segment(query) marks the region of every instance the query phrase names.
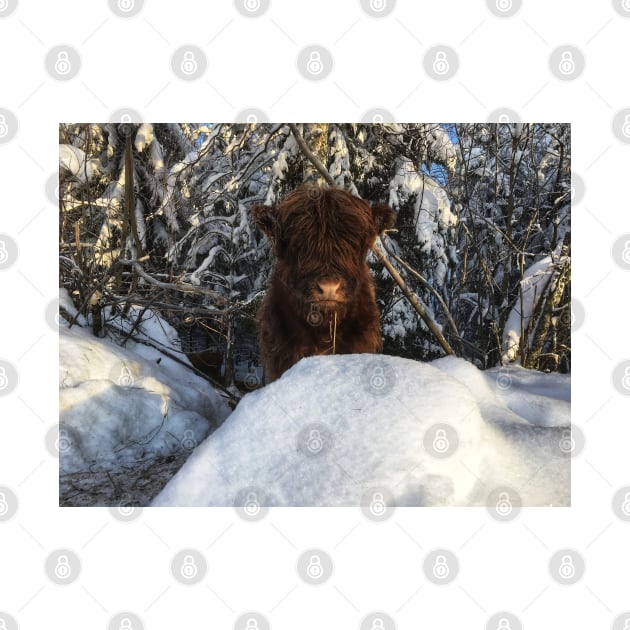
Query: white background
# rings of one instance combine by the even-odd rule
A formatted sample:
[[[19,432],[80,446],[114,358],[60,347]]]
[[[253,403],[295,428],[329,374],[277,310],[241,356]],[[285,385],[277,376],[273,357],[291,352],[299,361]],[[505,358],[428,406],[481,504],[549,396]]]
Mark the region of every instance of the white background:
[[[618,15],[610,1],[587,3],[527,0],[515,17],[499,19],[479,0],[423,3],[399,0],[393,12],[379,20],[367,15],[357,1],[325,0],[301,3],[275,0],[261,18],[246,18],[229,2],[148,2],[137,16],[122,20],[105,3],[66,0],[48,3],[21,0],[15,12],[0,20],[0,105],[19,118],[19,133],[8,143],[0,144],[0,230],[19,242],[19,259],[11,268],[0,272],[0,357],[16,366],[20,384],[9,396],[0,396],[0,485],[8,486],[20,497],[17,515],[0,526],[0,610],[10,613],[24,630],[53,626],[66,629],[106,628],[114,615],[126,609],[140,616],[145,628],[230,628],[247,609],[262,612],[276,629],[356,628],[373,609],[387,611],[401,628],[483,628],[495,611],[512,611],[527,629],[611,628],[614,618],[629,607],[630,525],[617,518],[610,507],[615,490],[630,483],[628,401],[612,384],[613,367],[630,357],[627,331],[629,274],[617,265],[610,254],[613,242],[629,230],[630,145],[619,141],[611,128],[615,113],[630,106],[630,18]],[[230,121],[246,107],[259,107],[274,121],[352,121],[374,107],[385,107],[400,121],[449,122],[486,120],[493,109],[509,106],[526,121],[572,122],[574,171],[584,179],[587,193],[573,209],[573,296],[584,306],[586,321],[573,335],[573,422],[586,433],[586,448],[573,460],[573,508],[524,509],[517,520],[504,524],[493,521],[484,509],[400,509],[384,524],[368,523],[357,509],[273,509],[261,523],[244,523],[232,509],[144,509],[132,523],[119,522],[107,509],[58,508],[57,460],[45,449],[44,435],[57,421],[57,335],[46,323],[44,310],[57,293],[57,208],[45,193],[45,182],[57,169],[59,121],[100,122],[125,105],[135,108],[149,121]],[[334,577],[316,588],[300,582],[294,566],[300,553],[311,546],[324,548],[334,557]],[[436,546],[452,549],[462,567],[456,582],[442,588],[426,582],[421,567],[423,557]],[[208,562],[208,576],[197,586],[181,586],[170,574],[170,559],[184,546],[201,550]],[[576,548],[586,559],[585,577],[574,586],[560,586],[549,577],[548,559],[560,547]],[[334,71],[321,82],[308,82],[296,70],[296,56],[304,45],[323,44],[334,54]],[[45,557],[60,546],[78,552],[84,569],[72,585],[57,586],[44,574]],[[170,56],[182,44],[195,44],[205,51],[209,65],[203,78],[185,83],[171,73]],[[81,72],[69,82],[57,82],[46,73],[45,54],[58,43],[74,45],[82,56]],[[439,43],[456,49],[461,65],[449,81],[435,82],[422,69],[423,52]],[[585,71],[574,81],[559,81],[547,64],[553,49],[564,43],[579,47],[586,59]]]

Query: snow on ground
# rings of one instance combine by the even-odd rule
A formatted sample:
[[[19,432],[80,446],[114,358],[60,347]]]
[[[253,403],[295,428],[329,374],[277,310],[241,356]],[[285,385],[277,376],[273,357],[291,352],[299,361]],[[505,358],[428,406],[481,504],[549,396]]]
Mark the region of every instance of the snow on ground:
[[[60,384],[60,424],[59,431],[60,477],[89,473],[94,484],[100,483],[101,473],[112,474],[144,466],[157,458],[186,455],[229,415],[230,410],[227,404],[205,380],[153,348],[130,341],[125,349],[111,341],[94,337],[89,329],[76,325],[69,329],[66,320],[60,319],[60,350],[59,354]],[[156,318],[142,325],[165,342],[176,333],[162,320],[158,327]],[[59,303],[71,315],[73,307],[68,297],[62,292]],[[83,476],[80,486],[82,492],[90,493],[90,477]]]
[[[570,505],[570,454],[566,449],[570,425],[570,376],[539,373],[512,365],[483,372],[462,359],[447,357],[428,363],[371,354],[305,358],[274,383],[245,396],[231,415],[227,403],[208,383],[143,340],[172,349],[177,333],[165,322],[149,311],[124,348],[110,340],[94,337],[82,316],[71,329],[65,319],[60,320],[60,502],[64,505],[148,505],[220,506],[238,505],[254,491],[257,501],[266,505],[309,506],[363,506],[378,490],[389,504],[404,506],[489,505],[502,488],[509,488],[511,497],[523,505]],[[77,314],[70,298],[62,289],[59,305],[68,318]],[[132,322],[140,311],[131,312]]]
[[[511,498],[522,505],[570,505],[570,453],[563,449],[570,424],[569,376],[549,375],[512,367],[482,372],[464,360],[448,357],[427,364],[395,357],[368,355],[344,355],[305,358],[277,381],[244,397],[229,419],[201,444],[153,502],[154,506],[238,506],[253,495],[258,503],[270,506],[363,506],[378,490],[389,504],[400,506],[492,505],[501,489],[509,489]]]

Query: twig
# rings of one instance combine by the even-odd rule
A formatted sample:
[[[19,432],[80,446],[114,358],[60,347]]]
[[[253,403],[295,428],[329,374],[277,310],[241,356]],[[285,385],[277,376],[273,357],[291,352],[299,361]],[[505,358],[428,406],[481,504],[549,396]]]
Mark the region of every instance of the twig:
[[[404,267],[421,282],[422,285],[434,296],[441,306],[444,312],[446,318],[455,336],[461,338],[456,325],[445,302],[437,290],[428,282],[424,276],[414,269],[405,261],[398,256],[389,251],[384,241],[381,239],[381,243],[386,253],[395,259],[398,263]]]
[[[434,321],[428,315],[425,308],[407,286],[403,279],[387,258],[381,249],[379,244],[380,238],[373,245],[372,250],[377,255],[412,306],[425,323],[428,328],[436,338],[438,342],[448,355],[453,355],[455,354],[451,347]]]

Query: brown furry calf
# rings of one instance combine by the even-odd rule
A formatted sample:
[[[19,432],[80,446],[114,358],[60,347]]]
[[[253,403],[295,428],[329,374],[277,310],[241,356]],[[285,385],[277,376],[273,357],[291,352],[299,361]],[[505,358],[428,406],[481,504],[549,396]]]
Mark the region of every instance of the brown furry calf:
[[[388,205],[371,205],[341,188],[302,185],[290,193],[277,206],[254,206],[252,212],[255,222],[266,234],[272,246],[276,260],[270,283],[258,314],[259,339],[267,380],[274,380],[305,356],[339,353],[370,353],[379,351],[382,345],[378,307],[376,303],[373,280],[366,263],[367,254],[377,235],[393,223],[395,213]]]

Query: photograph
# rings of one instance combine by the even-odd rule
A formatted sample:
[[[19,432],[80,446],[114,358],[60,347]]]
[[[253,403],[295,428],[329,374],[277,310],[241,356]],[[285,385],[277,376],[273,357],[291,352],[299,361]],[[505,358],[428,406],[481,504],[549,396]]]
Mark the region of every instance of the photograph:
[[[233,506],[254,519],[271,506],[356,507],[381,520],[397,507],[486,506],[501,517],[527,506],[570,506],[571,498],[570,456],[572,448],[570,405],[571,339],[571,125],[564,123],[150,123],[125,121],[104,123],[61,123],[59,129],[59,280],[60,334],[59,500],[60,506]]]

